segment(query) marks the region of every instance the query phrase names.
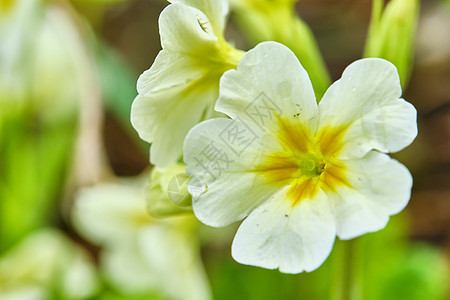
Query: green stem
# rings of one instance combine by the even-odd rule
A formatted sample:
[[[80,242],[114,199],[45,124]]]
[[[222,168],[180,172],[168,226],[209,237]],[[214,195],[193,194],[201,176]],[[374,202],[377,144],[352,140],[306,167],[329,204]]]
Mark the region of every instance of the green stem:
[[[361,294],[361,271],[360,248],[358,244],[358,240],[354,240],[344,241],[340,242],[336,250],[338,251],[334,266],[335,268],[333,279],[335,283],[332,289],[331,300],[358,300],[362,299]]]
[[[256,44],[260,42],[269,40],[279,42],[290,48],[298,58],[308,73],[312,83],[318,103],[329,86],[331,81],[326,65],[321,54],[313,33],[307,24],[296,14],[294,9],[291,5],[285,6],[279,6],[271,4],[269,9],[244,8],[236,9],[234,16],[239,26],[251,43]]]

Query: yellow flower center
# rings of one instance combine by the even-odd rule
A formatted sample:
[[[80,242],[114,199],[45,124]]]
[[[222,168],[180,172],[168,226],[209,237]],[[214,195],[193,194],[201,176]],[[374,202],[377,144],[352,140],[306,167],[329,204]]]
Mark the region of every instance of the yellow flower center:
[[[303,199],[312,198],[317,194],[320,189],[325,191],[330,190],[335,190],[338,185],[350,185],[345,174],[346,167],[343,163],[336,159],[343,146],[342,137],[347,127],[325,128],[314,134],[300,124],[279,117],[278,122],[277,136],[281,144],[286,151],[282,152],[272,153],[263,157],[254,171],[260,173],[265,177],[268,184],[272,184],[280,186],[289,186],[288,197],[293,206],[297,204]]]
[[[321,157],[317,157],[316,155],[312,154],[306,154],[305,156],[301,158],[299,165],[300,173],[305,176],[311,178],[313,178],[319,176],[323,173],[325,169],[326,163]]]

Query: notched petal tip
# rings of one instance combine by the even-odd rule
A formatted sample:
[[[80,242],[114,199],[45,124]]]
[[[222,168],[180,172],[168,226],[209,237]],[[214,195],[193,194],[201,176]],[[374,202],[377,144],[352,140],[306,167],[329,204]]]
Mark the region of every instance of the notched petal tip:
[[[229,0],[169,0],[170,3],[176,3],[183,4],[187,6],[195,8],[203,12],[208,18],[211,22],[213,28],[218,31],[223,32],[225,26],[226,18],[229,12]],[[216,34],[220,34],[217,31]]]
[[[196,15],[198,23],[201,28],[204,32],[213,36],[215,35],[215,34],[210,21],[207,16],[202,13],[196,12]]]
[[[230,70],[223,75],[220,82],[220,94],[215,109],[232,117],[239,116],[246,118],[245,113],[257,103],[265,104],[275,113],[281,115],[293,114],[301,109],[303,118],[311,121],[317,113],[317,105],[313,88],[307,73],[293,52],[287,47],[279,43],[270,41],[260,43],[254,48],[245,53],[237,66],[236,70]]]
[[[167,50],[185,53],[196,52],[201,47],[208,44],[215,43],[218,39],[208,18],[203,12],[196,8],[179,3],[174,3],[166,7],[161,13],[159,20],[159,26],[162,48]]]
[[[330,86],[319,105],[319,129],[339,125],[344,125],[348,128],[343,139],[344,145],[340,158],[349,158],[362,157],[372,150],[376,150],[384,153],[400,151],[411,143],[417,134],[416,111],[412,105],[400,98],[402,92],[398,73],[396,67],[388,61],[380,58],[366,58],[357,61],[348,66],[344,71],[342,77]]]
[[[240,263],[271,269],[278,269],[282,272],[291,274],[314,271],[325,261],[332,249],[335,237],[335,229],[334,222],[323,192],[317,198],[306,200],[293,209],[283,198],[284,192],[266,202],[252,212],[244,221],[239,228],[232,245],[232,257]]]

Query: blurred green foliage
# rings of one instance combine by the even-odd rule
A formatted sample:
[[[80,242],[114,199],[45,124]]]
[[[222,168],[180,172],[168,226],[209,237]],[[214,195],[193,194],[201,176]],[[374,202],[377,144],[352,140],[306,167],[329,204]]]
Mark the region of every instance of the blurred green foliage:
[[[100,83],[102,92],[102,97],[105,108],[111,112],[121,123],[124,127],[135,135],[135,132],[131,125],[130,120],[131,106],[133,99],[137,96],[136,85],[137,79],[129,67],[111,47],[99,40],[93,40],[93,44],[96,46],[95,49],[96,61],[98,66]]]
[[[406,213],[392,218],[385,230],[360,237],[355,242],[337,241],[330,257],[317,271],[295,275],[282,274],[277,271],[241,265],[231,259],[228,248],[212,248],[216,234],[203,242],[205,262],[215,299],[272,299],[340,299],[339,283],[348,266],[342,256],[349,243],[353,243],[353,289],[361,300],[444,300],[448,298],[449,267],[444,255],[439,248],[429,244],[413,242],[408,237],[409,222]],[[79,116],[76,106],[61,118],[46,119],[45,114],[51,108],[5,104],[8,96],[0,93],[0,188],[0,256],[5,257],[5,250],[10,248],[25,236],[39,228],[58,223],[60,206],[71,167]],[[257,11],[246,14],[236,11],[235,19],[247,33],[252,43],[269,39],[274,39],[291,46],[307,69],[317,65],[313,81],[318,94],[323,93],[329,83],[329,78],[309,27],[293,14],[293,9],[289,6],[290,11],[277,12]],[[399,10],[400,1],[393,1],[383,10],[382,1],[375,0],[370,33],[365,55],[383,57],[392,61],[399,68],[403,86],[408,80],[412,52],[411,47],[418,12],[417,1],[410,1],[410,10]],[[104,105],[131,135],[132,129],[129,120],[131,102],[137,94],[135,87],[136,77],[125,61],[98,36],[93,35],[85,41],[95,50],[95,63],[98,69]],[[123,294],[105,283],[104,290],[93,299],[113,300],[164,299],[162,295],[135,295]],[[35,103],[39,100],[27,91],[23,103]],[[4,0],[0,2],[0,9],[9,8],[14,1]],[[89,1],[78,0],[88,7]],[[68,91],[63,89],[58,100]],[[298,38],[306,42],[299,46]],[[105,0],[100,2],[119,2]],[[24,85],[24,90],[30,86]]]
[[[65,183],[67,171],[70,169],[74,143],[74,137],[76,130],[76,117],[54,126],[44,128],[35,115],[26,112],[18,114],[3,115],[1,120],[0,137],[0,251],[5,250],[31,231],[48,224],[57,219],[59,213],[54,208],[59,202]]]
[[[0,251],[7,249],[30,232],[40,227],[54,223],[59,217],[58,205],[63,196],[68,173],[72,166],[72,159],[78,124],[80,98],[83,96],[82,79],[88,72],[82,68],[85,55],[78,32],[67,13],[55,7],[47,9],[46,3],[34,0],[10,3],[6,10],[1,10],[0,37],[6,43],[0,44],[0,57],[2,61],[0,68],[0,103],[2,108],[0,118]]]

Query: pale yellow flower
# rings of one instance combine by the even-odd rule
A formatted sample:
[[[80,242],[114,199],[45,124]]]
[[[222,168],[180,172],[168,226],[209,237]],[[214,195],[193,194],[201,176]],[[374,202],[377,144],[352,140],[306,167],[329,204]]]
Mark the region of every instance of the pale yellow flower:
[[[133,102],[131,117],[132,124],[143,140],[152,143],[150,153],[150,161],[160,167],[166,167],[172,164],[181,156],[183,141],[189,129],[202,120],[210,118],[213,114],[213,108],[218,96],[219,79],[225,71],[235,67],[243,54],[226,42],[223,33],[228,12],[228,0],[186,0],[174,1],[164,9],[160,16],[159,21],[162,49],[150,69],[144,72],[138,80],[137,87],[139,94]]]
[[[245,54],[236,70],[227,71],[221,79],[220,96],[215,109],[228,115],[232,119],[218,118],[202,122],[189,132],[184,145],[184,157],[187,173],[194,177],[192,185],[205,186],[205,192],[192,200],[194,212],[204,224],[219,227],[244,219],[233,242],[232,255],[239,262],[292,273],[314,270],[321,265],[331,251],[336,234],[340,239],[349,239],[384,228],[390,216],[401,211],[409,201],[412,179],[408,169],[385,153],[399,151],[411,143],[417,134],[416,111],[413,106],[401,98],[401,89],[397,71],[391,63],[377,58],[358,60],[347,67],[341,78],[328,89],[321,101],[317,104],[309,77],[293,53],[285,46],[272,42],[264,42]]]
[[[166,299],[193,300],[211,299],[209,288],[199,255],[198,244],[194,233],[196,221],[192,215],[174,217],[161,220],[150,217],[146,211],[145,190],[142,180],[130,179],[123,179],[117,183],[103,183],[93,187],[83,189],[76,200],[73,211],[73,223],[77,231],[93,243],[101,246],[100,267],[109,282],[126,294],[148,294],[155,293],[163,295]],[[152,196],[158,196],[154,192]]]

